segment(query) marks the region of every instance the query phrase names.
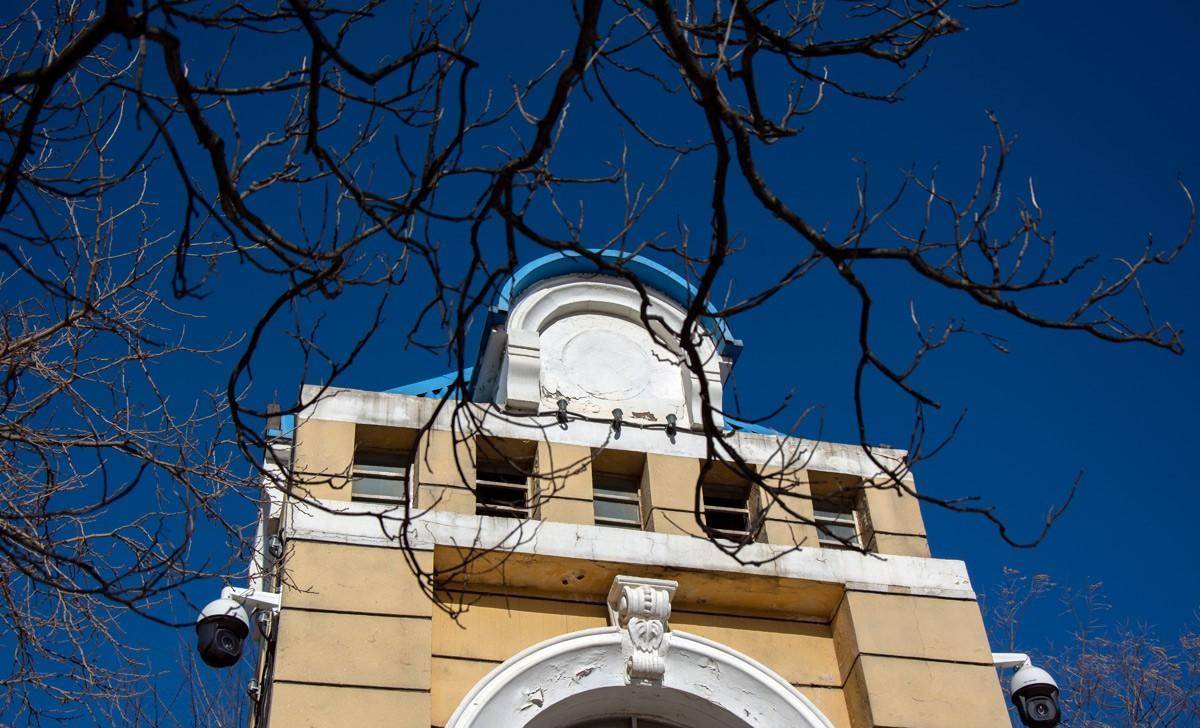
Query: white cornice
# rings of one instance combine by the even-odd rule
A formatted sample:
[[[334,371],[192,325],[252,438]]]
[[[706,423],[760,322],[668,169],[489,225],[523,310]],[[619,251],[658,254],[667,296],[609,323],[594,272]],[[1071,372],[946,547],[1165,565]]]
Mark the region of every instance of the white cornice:
[[[572,421],[566,429],[561,429],[552,415],[514,416],[479,405],[469,405],[475,414],[471,421],[480,422],[488,435],[515,438],[704,459],[706,455],[706,438],[701,434],[680,429],[672,442],[664,430],[639,428],[626,422],[619,439],[613,439],[611,428],[603,422]],[[324,391],[319,400],[298,415],[299,420],[316,419],[399,427],[418,428],[435,416],[433,428],[449,431],[456,406],[451,402],[442,403],[440,399],[351,389],[331,388]],[[859,446],[744,432],[727,435],[728,440],[750,464],[787,464],[792,468],[806,467],[826,472],[842,473],[868,478],[877,477],[879,471]],[[881,459],[897,462],[906,455],[902,449],[878,448],[872,452]],[[302,394],[306,401],[316,398],[321,389],[314,385],[306,385]],[[474,430],[462,416],[456,429],[460,433]]]
[[[897,556],[866,555],[853,551],[817,548],[790,548],[767,544],[750,544],[739,553],[743,562],[765,562],[758,565],[738,562],[707,540],[695,537],[553,522],[529,521],[430,511],[413,517],[409,527],[409,546],[418,550],[430,550],[439,545],[604,562],[771,577],[835,584],[862,591],[895,592],[959,599],[975,599],[964,562],[955,560]],[[287,518],[287,536],[307,540],[398,548],[402,514],[394,508],[341,501],[320,501],[321,509],[293,503]]]

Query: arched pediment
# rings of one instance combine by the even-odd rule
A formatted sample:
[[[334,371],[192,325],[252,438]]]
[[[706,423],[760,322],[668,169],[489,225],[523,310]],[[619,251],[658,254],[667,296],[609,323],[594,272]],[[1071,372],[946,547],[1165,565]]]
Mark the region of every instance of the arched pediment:
[[[611,276],[571,274],[543,280],[526,289],[512,302],[503,336],[499,373],[494,400],[509,412],[555,412],[561,399],[573,413],[607,418],[618,407],[628,423],[663,424],[671,414],[682,427],[700,428],[700,378],[686,365],[681,336],[686,313],[680,304],[664,294],[648,288],[646,298],[626,280]],[[728,368],[708,328],[694,325],[690,335],[699,355],[711,402],[722,405],[722,379]],[[718,414],[716,426],[723,425]]]
[[[796,689],[773,671],[730,647],[669,627],[671,601],[677,585],[674,581],[617,576],[608,597],[611,627],[583,630],[552,638],[517,654],[494,669],[470,691],[447,723],[447,728],[569,728],[600,718],[624,716],[646,717],[671,724],[712,728],[832,728],[832,724]]]
[[[597,718],[621,715],[637,715],[676,724],[729,728],[832,728],[832,724],[802,694],[772,671],[728,647],[682,631],[673,631],[661,682],[644,684],[629,681],[620,628],[612,627],[580,631],[549,640],[520,653],[496,668],[471,690],[449,721],[446,728],[565,728]]]

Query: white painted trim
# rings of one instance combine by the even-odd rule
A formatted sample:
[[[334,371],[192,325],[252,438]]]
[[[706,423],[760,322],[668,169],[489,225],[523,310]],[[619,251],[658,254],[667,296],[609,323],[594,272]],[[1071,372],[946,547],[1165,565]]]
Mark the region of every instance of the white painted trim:
[[[636,531],[610,527],[509,519],[429,510],[412,518],[408,543],[417,550],[429,550],[438,545],[511,551],[516,553],[680,569],[763,576],[828,583],[862,591],[894,592],[968,600],[976,599],[963,561],[915,557],[867,555],[847,550],[812,548],[791,549],[772,544],[749,544],[740,553],[746,561],[768,561],[758,566],[740,563],[705,539],[689,536]],[[289,537],[337,543],[398,547],[402,511],[385,505],[342,501],[321,501],[323,509],[293,503],[287,520]]]
[[[686,313],[679,303],[648,290],[647,312],[650,322],[648,327],[641,319],[642,296],[629,282],[610,276],[568,274],[543,280],[521,293],[513,303],[506,325],[506,332],[491,332],[491,336],[507,336],[502,393],[496,401],[509,411],[536,411],[545,385],[541,352],[541,337],[551,325],[575,315],[601,314],[624,320],[649,331],[651,338],[678,357],[683,400],[669,405],[653,398],[645,400],[633,397],[621,405],[627,411],[650,408],[664,414],[663,406],[680,406],[692,429],[701,429],[699,379],[684,365],[680,338],[686,335],[694,339],[704,368],[708,396],[719,408],[712,414],[717,427],[723,427],[722,373],[726,371],[710,333],[703,326],[695,325],[692,333],[682,332]]]
[[[620,630],[609,626],[557,636],[525,650],[495,668],[469,692],[447,723],[447,728],[535,728],[573,724],[577,721],[627,712],[677,722],[686,713],[703,716],[705,728],[834,728],[812,703],[772,670],[726,646],[682,631],[671,631],[671,646],[661,687],[629,684],[622,658]],[[585,699],[592,691],[604,691],[611,698],[588,705]]]
[[[519,298],[512,306],[507,322],[507,329],[541,332],[560,318],[579,313],[602,313],[620,317],[642,325],[640,312],[642,300],[636,289],[625,280],[610,276],[568,274],[543,280],[521,293]],[[685,312],[678,303],[652,289],[648,289],[648,315],[656,332],[671,349],[678,354],[681,350],[676,341],[683,326]],[[701,331],[702,354],[708,359],[715,355],[715,347],[707,331]]]
[[[613,440],[609,423],[573,421],[565,431],[559,427],[553,413],[540,416],[515,417],[478,404],[472,404],[484,431],[491,436],[523,439],[702,459],[706,457],[706,440],[703,435],[680,428],[673,443],[664,431],[641,429],[627,422],[619,440]],[[751,464],[780,464],[869,478],[879,477],[881,473],[859,446],[804,439],[740,432],[728,436],[728,442]],[[298,414],[299,420],[317,419],[418,429],[435,416],[439,399],[361,390],[330,388],[319,400]],[[450,430],[455,403],[446,403],[437,414],[432,427],[441,430]],[[900,463],[906,451],[890,448],[877,448],[873,453],[882,460]],[[302,396],[306,401],[316,397],[321,390],[313,385],[305,385]],[[465,416],[460,415],[457,432],[469,431]]]
[[[677,581],[620,575],[613,579],[607,598],[610,625],[618,627],[621,631],[623,661],[628,682],[655,686],[662,682],[672,637],[668,623],[672,608],[671,601],[678,586]]]

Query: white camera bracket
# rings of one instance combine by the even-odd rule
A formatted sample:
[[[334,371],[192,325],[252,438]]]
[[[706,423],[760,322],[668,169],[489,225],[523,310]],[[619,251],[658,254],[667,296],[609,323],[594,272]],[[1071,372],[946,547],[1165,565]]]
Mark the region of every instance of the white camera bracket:
[[[233,600],[247,608],[252,610],[269,612],[273,616],[278,615],[281,607],[281,594],[256,590],[252,588],[241,588],[226,586],[221,591],[222,598]]]
[[[1030,658],[1026,653],[992,653],[992,658],[994,666],[998,668],[1012,667],[1019,668],[1033,665]]]

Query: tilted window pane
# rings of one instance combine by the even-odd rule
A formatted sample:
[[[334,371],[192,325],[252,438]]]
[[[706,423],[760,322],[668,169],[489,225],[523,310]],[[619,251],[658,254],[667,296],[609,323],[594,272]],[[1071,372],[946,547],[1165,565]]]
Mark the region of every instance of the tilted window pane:
[[[833,498],[814,498],[813,502],[814,512],[819,516],[825,515],[830,517],[845,516],[852,516],[855,510],[855,499],[851,497],[837,497]]]
[[[594,503],[596,517],[601,518],[634,522],[640,522],[640,509],[637,503],[619,502],[598,499]]]
[[[638,489],[621,489],[605,488],[598,486],[594,486],[593,491],[595,498],[604,498],[622,500],[638,500]]]
[[[389,450],[369,448],[360,448],[355,451],[354,458],[355,467],[365,466],[375,469],[404,469],[412,460],[412,452],[400,450]]]
[[[528,479],[528,475],[524,473],[513,470],[508,470],[497,467],[487,470],[479,469],[476,478],[480,481],[488,481],[518,485],[525,485]]]
[[[640,488],[640,481],[636,477],[599,472],[595,472],[593,476],[593,490],[598,494],[627,495],[636,495]]]
[[[381,498],[392,500],[403,500],[406,496],[406,483],[404,479],[362,475],[355,477],[352,483],[352,497]]]
[[[852,524],[821,522],[823,529],[820,533],[821,540],[854,545],[858,544],[857,528]]]
[[[818,509],[814,509],[815,518],[821,521],[849,523],[854,524],[854,515],[853,511],[833,511]]]
[[[749,492],[748,488],[733,486],[719,486],[705,485],[703,493],[703,499],[706,506],[744,509],[748,507]]]

